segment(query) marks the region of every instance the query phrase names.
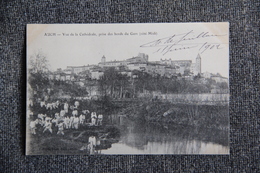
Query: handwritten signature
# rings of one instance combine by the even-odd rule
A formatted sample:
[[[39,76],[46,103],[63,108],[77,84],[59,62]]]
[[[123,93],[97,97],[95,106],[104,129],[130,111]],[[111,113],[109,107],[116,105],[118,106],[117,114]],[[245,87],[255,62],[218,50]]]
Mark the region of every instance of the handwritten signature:
[[[142,45],[139,47],[148,48],[152,48],[152,47],[156,48],[156,52],[161,53],[165,55],[170,52],[175,51],[191,49],[198,48],[201,54],[205,52],[206,50],[217,49],[221,49],[223,48],[221,43],[214,43],[207,41],[204,40],[208,38],[221,37],[226,36],[226,34],[216,35],[217,34],[212,34],[208,32],[202,32],[198,34],[194,33],[194,31],[193,30],[189,31],[190,32],[179,34],[175,34],[171,36],[159,39]],[[196,43],[193,43],[195,39]]]

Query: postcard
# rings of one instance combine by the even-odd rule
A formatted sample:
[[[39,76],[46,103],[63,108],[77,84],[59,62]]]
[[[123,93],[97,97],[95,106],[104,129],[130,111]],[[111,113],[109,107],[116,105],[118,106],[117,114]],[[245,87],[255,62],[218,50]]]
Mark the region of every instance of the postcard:
[[[229,154],[229,23],[225,22],[218,23],[150,23],[128,24],[27,24],[27,64],[26,155],[110,155],[123,154],[138,155],[209,154]]]

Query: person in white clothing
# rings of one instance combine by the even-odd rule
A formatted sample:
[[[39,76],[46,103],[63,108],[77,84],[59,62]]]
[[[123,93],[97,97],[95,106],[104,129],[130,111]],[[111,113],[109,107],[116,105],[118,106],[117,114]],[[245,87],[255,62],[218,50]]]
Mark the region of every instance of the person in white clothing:
[[[41,107],[47,106],[45,104],[45,101],[41,101],[40,104]]]
[[[53,106],[52,107],[52,103],[47,103],[46,108],[48,110],[52,110]]]
[[[96,121],[97,117],[96,112],[92,112],[91,115],[91,121],[92,125],[96,125]]]
[[[60,118],[59,113],[55,113],[54,116],[55,114],[55,118],[59,119]]]
[[[36,130],[35,132],[36,129],[36,125],[38,124],[38,119],[35,120],[30,122],[30,129],[32,134],[36,134]]]
[[[95,150],[96,142],[96,137],[92,135],[92,136],[89,137],[89,140],[88,149],[90,153],[90,154],[94,154]]]
[[[64,109],[66,113],[68,113],[69,107],[68,103],[66,101],[64,104]]]
[[[77,117],[75,117],[73,123],[73,127],[76,129],[78,129],[79,122],[79,118]]]
[[[57,108],[57,106],[56,102],[53,102],[52,104],[52,108],[55,109]]]
[[[59,113],[55,113],[55,118],[53,118],[51,122],[55,124],[55,126],[58,126],[58,122],[60,118]]]
[[[66,114],[65,110],[61,110],[60,113],[60,117],[64,117],[65,113]]]
[[[43,114],[39,114],[37,115],[38,119],[44,120],[43,119]]]
[[[91,155],[95,153],[95,149],[92,143],[89,143],[87,147],[87,148],[89,152],[90,155],[91,153]]]
[[[39,125],[44,126],[45,122],[44,119],[44,115],[42,114],[38,114],[38,124],[41,124]]]
[[[78,115],[78,111],[77,110],[73,110],[72,113],[73,116],[77,116]]]
[[[57,134],[60,135],[58,134],[64,135],[63,129],[64,131],[64,125],[63,121],[60,121],[58,124],[58,130]]]
[[[51,118],[47,117],[46,116],[46,121],[44,127],[43,133],[48,130],[51,134],[52,132],[52,123],[50,122]]]
[[[34,104],[32,99],[29,99],[29,106],[31,106],[31,108]]]
[[[82,124],[82,113],[79,117],[79,124]]]
[[[85,115],[83,114],[81,114],[79,118],[80,123],[81,125],[84,124],[85,120]]]
[[[74,128],[73,122],[75,117],[73,116],[71,116],[70,119],[69,128],[71,128],[69,129]]]
[[[70,120],[70,119],[67,115],[64,120],[64,124],[66,130],[67,129],[69,128]]]
[[[56,102],[56,108],[59,108],[60,107],[60,103],[58,99]]]
[[[56,126],[58,126],[58,119],[55,118],[50,121]]]
[[[97,121],[97,125],[102,125],[103,117],[103,116],[104,115],[100,114],[99,113]]]
[[[78,101],[75,101],[74,106],[74,108],[78,108],[80,104],[79,103]]]

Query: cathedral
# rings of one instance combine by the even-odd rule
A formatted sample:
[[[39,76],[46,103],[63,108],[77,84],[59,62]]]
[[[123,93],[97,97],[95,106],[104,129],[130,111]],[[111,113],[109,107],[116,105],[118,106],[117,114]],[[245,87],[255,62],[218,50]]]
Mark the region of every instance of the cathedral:
[[[197,75],[201,73],[201,57],[199,53],[196,58],[195,63],[192,63],[192,60],[179,60],[163,59],[165,60],[161,59],[160,62],[161,64],[165,64],[178,67],[178,70],[180,74],[184,74],[189,72],[192,73],[194,74],[192,75]]]

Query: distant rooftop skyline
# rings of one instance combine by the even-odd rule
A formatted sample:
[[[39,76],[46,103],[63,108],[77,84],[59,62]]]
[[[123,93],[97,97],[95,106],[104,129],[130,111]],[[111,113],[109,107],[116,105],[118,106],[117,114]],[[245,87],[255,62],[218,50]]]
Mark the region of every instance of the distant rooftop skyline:
[[[160,61],[160,59],[183,60],[190,60],[194,63],[197,56],[200,53],[202,61],[201,68],[202,73],[207,71],[213,73],[220,73],[222,76],[229,77],[229,66],[228,31],[228,27],[226,27],[226,23],[218,23],[218,25],[211,23],[189,23],[184,24],[180,23],[176,24],[164,23],[159,24],[87,24],[89,25],[79,24],[29,25],[27,29],[27,56],[28,58],[39,51],[43,52],[49,61],[52,70],[59,68],[65,69],[67,66],[96,65],[100,62],[103,55],[105,55],[107,61],[111,61],[116,60],[120,61],[134,57],[138,55],[138,53],[144,53],[149,55],[149,61]],[[202,32],[208,32],[213,35],[228,34],[224,37],[215,37],[202,39],[206,42],[219,43],[223,43],[221,49],[210,48],[203,52],[197,48],[185,50],[176,50],[163,54],[157,51],[157,47],[153,47],[150,45],[147,47],[141,47],[145,44],[153,41],[162,42],[160,39],[176,34],[188,32],[192,30],[192,36],[195,36]],[[157,32],[157,35],[147,35],[141,36],[137,35],[97,36],[43,36],[47,33],[108,33],[123,32],[134,33],[149,32]]]

